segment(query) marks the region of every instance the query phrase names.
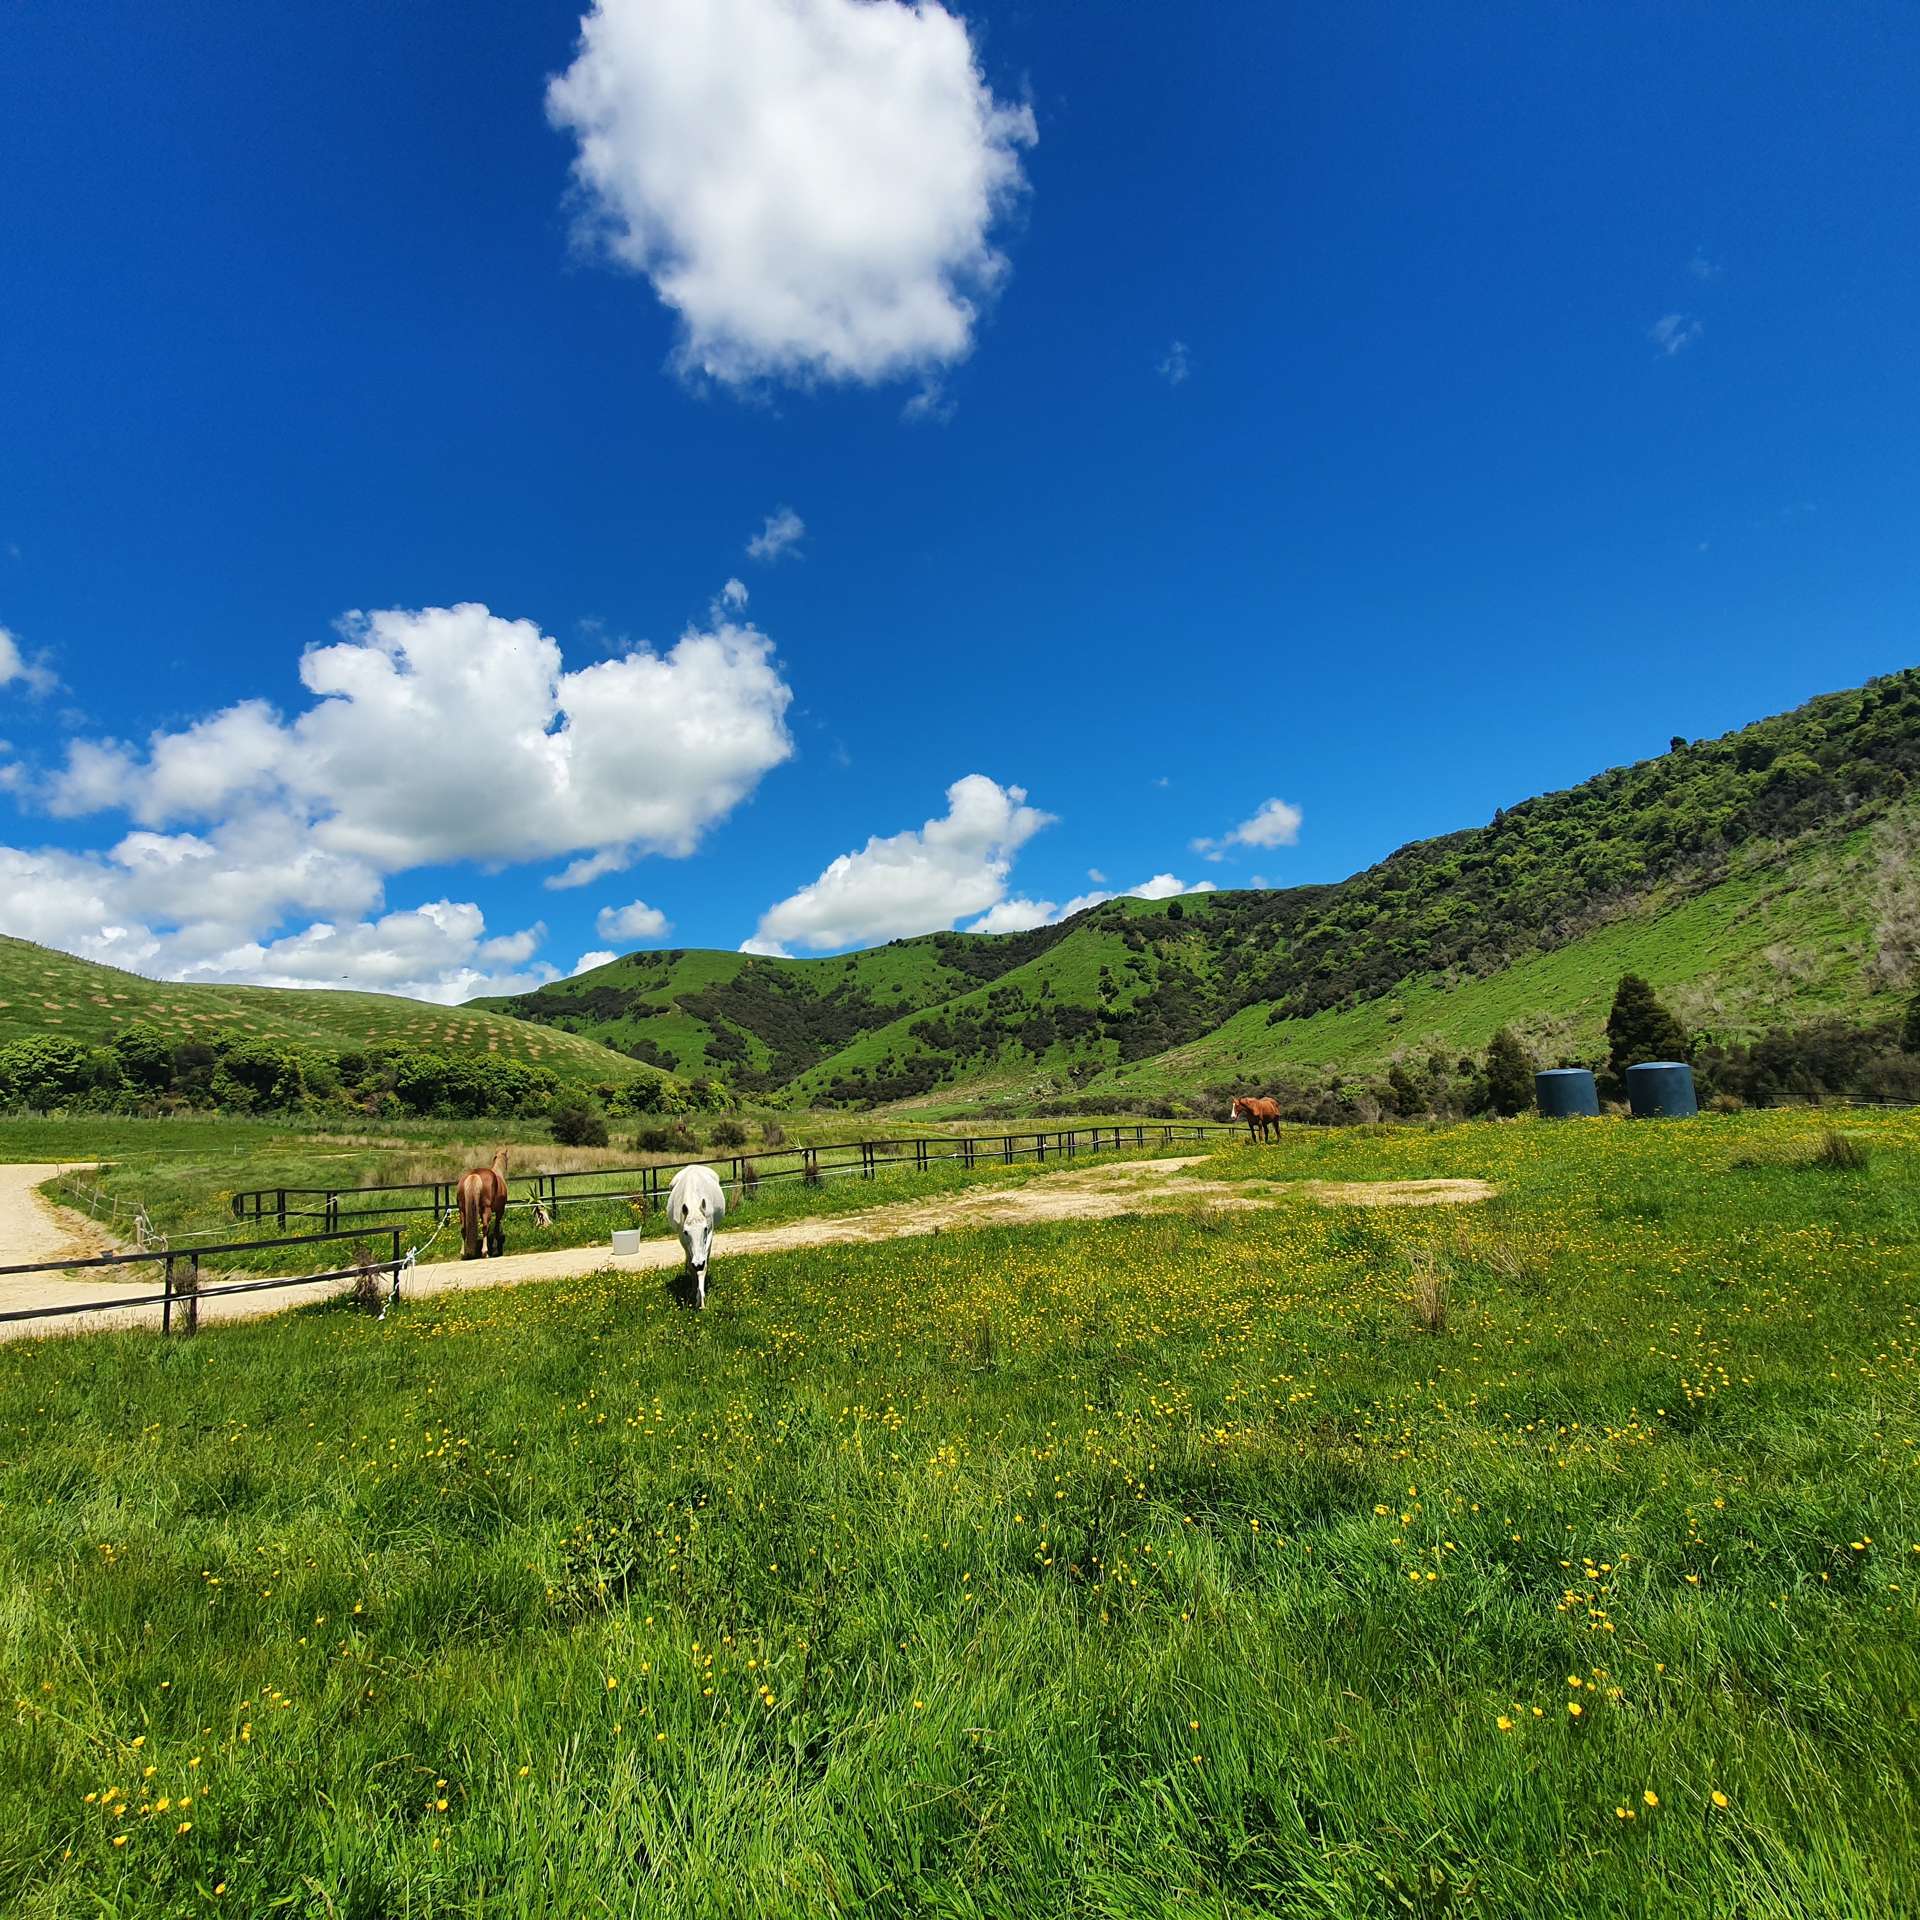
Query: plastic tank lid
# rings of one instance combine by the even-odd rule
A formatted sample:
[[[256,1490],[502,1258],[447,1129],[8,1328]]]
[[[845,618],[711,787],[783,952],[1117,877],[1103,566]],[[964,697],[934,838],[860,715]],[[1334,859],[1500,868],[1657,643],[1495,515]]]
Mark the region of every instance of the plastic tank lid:
[[[1629,1072],[1651,1069],[1671,1070],[1673,1069],[1690,1070],[1688,1063],[1673,1061],[1648,1061],[1635,1064],[1628,1068]]]
[[[1592,1069],[1569,1067],[1539,1070],[1535,1077],[1591,1077]]]

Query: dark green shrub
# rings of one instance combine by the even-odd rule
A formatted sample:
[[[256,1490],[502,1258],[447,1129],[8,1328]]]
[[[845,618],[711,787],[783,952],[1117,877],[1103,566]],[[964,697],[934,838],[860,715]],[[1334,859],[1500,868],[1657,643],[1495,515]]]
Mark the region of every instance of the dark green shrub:
[[[716,1148],[735,1149],[745,1146],[748,1139],[747,1129],[739,1122],[731,1118],[723,1118],[714,1124],[709,1133],[710,1144]]]
[[[583,1100],[568,1099],[554,1106],[549,1117],[550,1130],[556,1142],[563,1145],[603,1147],[608,1144],[609,1136],[605,1116]]]
[[[1511,1030],[1503,1028],[1493,1036],[1486,1059],[1485,1076],[1488,1103],[1494,1113],[1503,1117],[1513,1117],[1526,1111],[1533,1101],[1533,1063]]]

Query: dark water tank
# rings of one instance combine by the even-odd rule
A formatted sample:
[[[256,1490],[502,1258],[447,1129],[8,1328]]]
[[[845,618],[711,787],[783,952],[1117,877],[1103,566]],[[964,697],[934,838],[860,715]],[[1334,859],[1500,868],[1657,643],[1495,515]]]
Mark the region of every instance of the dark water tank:
[[[1559,1068],[1537,1072],[1535,1076],[1536,1098],[1539,1113],[1544,1118],[1598,1117],[1600,1109],[1595,1077],[1589,1069]]]
[[[1691,1067],[1683,1062],[1643,1062],[1627,1068],[1625,1077],[1631,1114],[1637,1118],[1676,1118],[1696,1116],[1698,1107]]]

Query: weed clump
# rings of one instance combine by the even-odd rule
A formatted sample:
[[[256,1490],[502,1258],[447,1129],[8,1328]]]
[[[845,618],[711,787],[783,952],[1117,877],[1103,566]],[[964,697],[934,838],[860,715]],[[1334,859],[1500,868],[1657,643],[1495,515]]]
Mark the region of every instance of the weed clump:
[[[1869,1165],[1870,1153],[1864,1142],[1856,1135],[1829,1129],[1812,1153],[1809,1164],[1822,1169],[1837,1171],[1862,1171]]]
[[[1430,1254],[1420,1249],[1413,1257],[1412,1305],[1418,1328],[1430,1335],[1439,1336],[1447,1333],[1450,1302],[1450,1283],[1445,1273],[1441,1271]]]

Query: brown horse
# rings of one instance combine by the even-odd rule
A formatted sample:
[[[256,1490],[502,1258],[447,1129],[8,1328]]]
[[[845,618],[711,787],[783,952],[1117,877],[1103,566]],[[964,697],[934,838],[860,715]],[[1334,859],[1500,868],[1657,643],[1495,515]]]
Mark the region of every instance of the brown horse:
[[[1230,1111],[1230,1119],[1235,1120],[1244,1118],[1249,1126],[1250,1140],[1260,1140],[1278,1136],[1281,1117],[1278,1101],[1268,1097],[1243,1097],[1234,1099]]]
[[[463,1258],[498,1257],[504,1253],[504,1218],[507,1201],[507,1181],[508,1149],[503,1146],[495,1155],[489,1168],[470,1170],[461,1177],[456,1193],[461,1223]]]

